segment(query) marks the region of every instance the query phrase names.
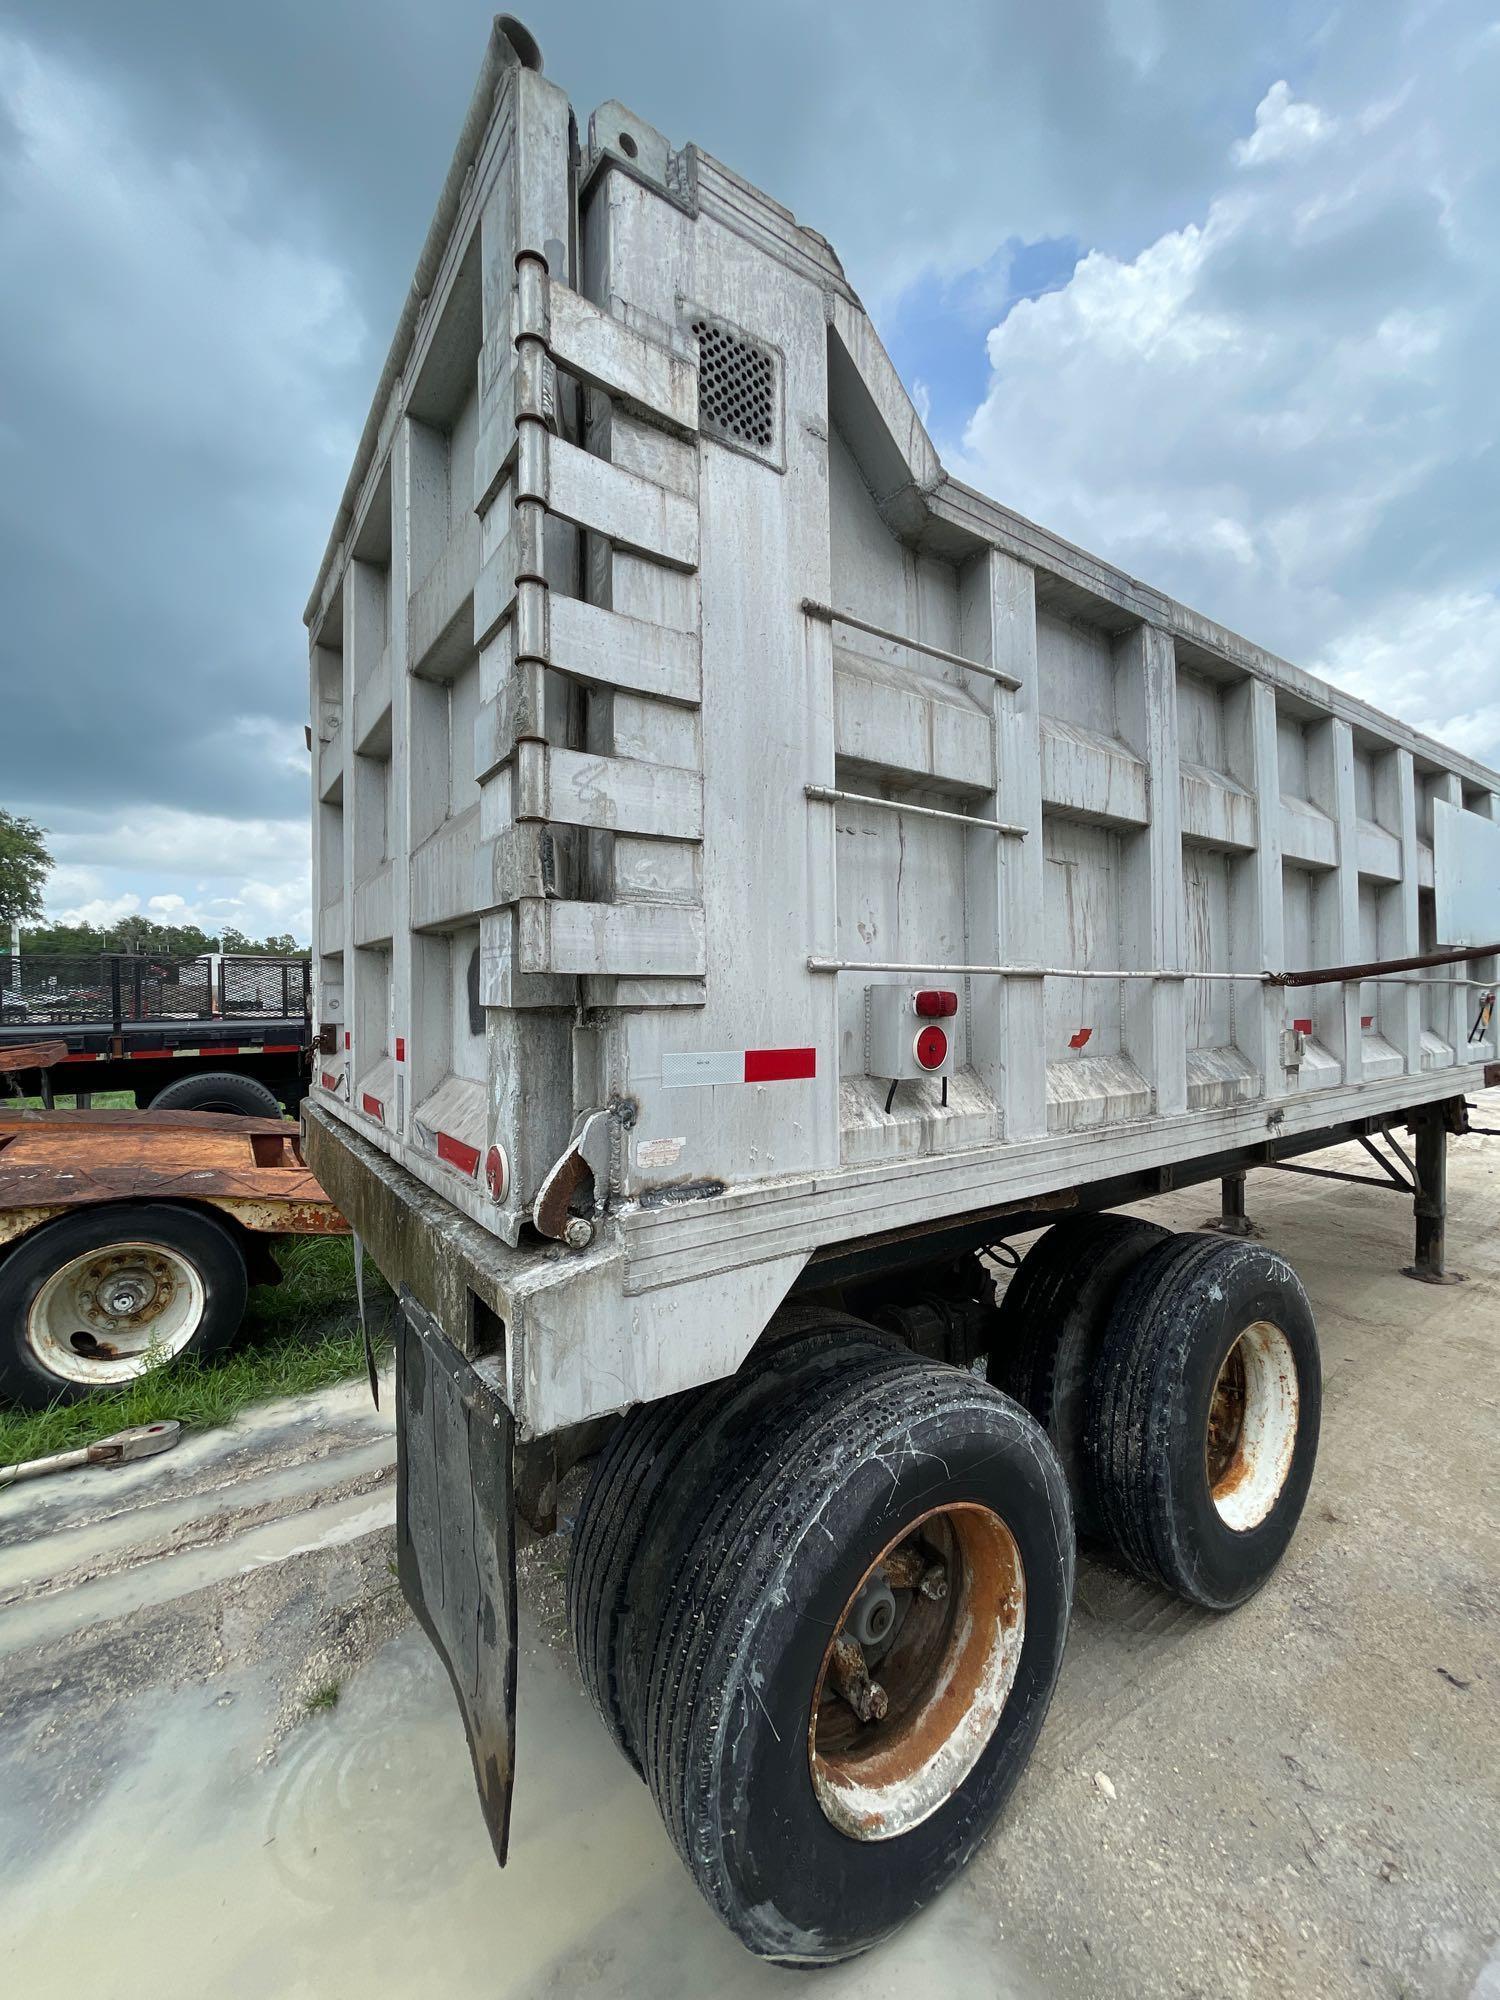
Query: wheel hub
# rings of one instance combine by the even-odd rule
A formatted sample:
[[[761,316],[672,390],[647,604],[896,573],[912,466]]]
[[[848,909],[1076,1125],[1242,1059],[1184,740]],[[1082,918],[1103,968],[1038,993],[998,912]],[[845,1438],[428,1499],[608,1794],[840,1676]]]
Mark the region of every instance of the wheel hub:
[[[26,1315],[26,1341],[43,1366],[61,1379],[100,1386],[129,1380],[181,1352],[191,1342],[206,1309],[203,1278],[185,1255],[165,1244],[129,1241],[85,1252],[63,1264],[39,1288]]]

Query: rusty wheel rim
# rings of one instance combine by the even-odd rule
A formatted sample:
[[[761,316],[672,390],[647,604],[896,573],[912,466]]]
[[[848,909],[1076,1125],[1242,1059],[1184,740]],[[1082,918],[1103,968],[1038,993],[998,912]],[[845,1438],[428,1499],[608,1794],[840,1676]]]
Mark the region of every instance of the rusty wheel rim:
[[[1024,1642],[1026,1590],[1023,1563],[1014,1536],[998,1514],[981,1504],[964,1502],[928,1511],[911,1522],[882,1549],[849,1598],[822,1659],[809,1717],[808,1753],[814,1792],[827,1819],[855,1840],[884,1840],[902,1835],[940,1809],[970,1775],[996,1731],[1013,1686]],[[867,1650],[868,1665],[889,1705],[880,1716],[862,1720],[836,1686],[835,1650],[858,1629],[870,1629],[871,1590],[897,1599],[897,1615]],[[921,1570],[924,1583],[890,1591],[887,1576],[914,1577]],[[928,1595],[935,1571],[940,1573],[944,1595]]]
[[[72,1383],[99,1386],[127,1383],[183,1351],[199,1330],[206,1304],[204,1282],[195,1265],[179,1252],[161,1243],[122,1240],[78,1255],[53,1272],[37,1292],[26,1314],[26,1341],[39,1363],[54,1376]]]
[[[1294,1356],[1285,1332],[1271,1321],[1257,1321],[1243,1329],[1221,1362],[1211,1396],[1205,1434],[1204,1463],[1210,1497],[1221,1520],[1234,1531],[1247,1533],[1271,1513],[1286,1483],[1296,1445],[1300,1393]]]

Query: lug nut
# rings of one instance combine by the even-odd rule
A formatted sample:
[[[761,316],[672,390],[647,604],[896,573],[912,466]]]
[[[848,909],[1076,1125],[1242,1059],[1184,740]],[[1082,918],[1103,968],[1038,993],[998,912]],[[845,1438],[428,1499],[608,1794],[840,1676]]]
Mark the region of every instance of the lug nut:
[[[923,1571],[917,1586],[921,1595],[929,1600],[940,1601],[946,1599],[948,1592],[948,1581],[945,1569],[940,1563],[933,1563]]]
[[[829,1665],[829,1677],[835,1689],[861,1722],[879,1721],[887,1714],[889,1703],[887,1691],[870,1677],[862,1648],[856,1640],[842,1633],[834,1643]]]

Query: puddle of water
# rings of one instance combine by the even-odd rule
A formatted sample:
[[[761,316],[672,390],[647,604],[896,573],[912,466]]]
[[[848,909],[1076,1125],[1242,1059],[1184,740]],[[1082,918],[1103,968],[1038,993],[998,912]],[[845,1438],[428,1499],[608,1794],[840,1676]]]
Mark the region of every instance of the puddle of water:
[[[651,1995],[653,2000],[742,2000],[816,1982],[819,2000],[947,2000],[955,1993],[1004,1997],[1028,1991],[1008,1972],[977,1894],[963,1883],[879,1953],[820,1975],[777,1971],[750,1960],[707,1909],[676,1859],[644,1788],[616,1754],[556,1658],[534,1643],[523,1646],[516,1815],[509,1868],[496,1870],[473,1795],[468,1755],[445,1678],[421,1636],[409,1632],[388,1646],[346,1689],[336,1709],[303,1722],[269,1767],[256,1764],[270,1718],[265,1690],[245,1686],[223,1707],[210,1690],[155,1697],[129,1710],[138,1749],[87,1813],[42,1851],[9,1805],[0,1806],[0,1844],[22,1857],[0,1888],[0,1984],[15,1994],[88,1989],[141,2000],[269,2000],[369,2000],[427,1992],[500,2000]]]

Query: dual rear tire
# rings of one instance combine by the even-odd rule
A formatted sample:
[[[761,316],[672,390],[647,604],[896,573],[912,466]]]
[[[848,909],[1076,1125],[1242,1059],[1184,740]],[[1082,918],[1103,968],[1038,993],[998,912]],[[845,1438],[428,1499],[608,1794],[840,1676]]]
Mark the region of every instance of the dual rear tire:
[[[1300,1517],[1315,1463],[1321,1416],[1321,1370],[1313,1318],[1305,1292],[1286,1260],[1266,1245],[1206,1235],[1172,1235],[1133,1218],[1100,1214],[1057,1225],[1028,1253],[1002,1300],[990,1370],[1046,1428],[1067,1471],[1080,1531],[1145,1578],[1204,1608],[1225,1611],[1265,1583],[1284,1553]]]
[[[947,1884],[993,1825],[1032,1750],[1061,1662],[1073,1588],[1073,1540],[1066,1482],[1045,1438],[1012,1401],[969,1373],[915,1357],[862,1325],[826,1315],[783,1336],[729,1384],[624,1419],[598,1464],[576,1528],[569,1593],[570,1619],[584,1680],[613,1737],[647,1781],[673,1841],[706,1898],[752,1952],[784,1965],[844,1959],[880,1941]]]
[[[1059,1226],[1028,1256],[1004,1299],[990,1365],[999,1382],[911,1354],[893,1335],[831,1311],[791,1309],[735,1378],[634,1411],[618,1424],[598,1460],[576,1524],[568,1577],[568,1614],[583,1681],[614,1741],[649,1786],[672,1840],[708,1902],[751,1951],[781,1965],[825,1963],[856,1955],[892,1932],[958,1874],[998,1817],[1036,1742],[1061,1662],[1074,1586],[1073,1490],[1085,1528],[1140,1573],[1198,1604],[1224,1610],[1257,1589],[1281,1557],[1302,1508],[1316,1451],[1321,1392],[1316,1341],[1306,1297],[1286,1262],[1258,1243],[1173,1235],[1130,1219],[1104,1215]]]

